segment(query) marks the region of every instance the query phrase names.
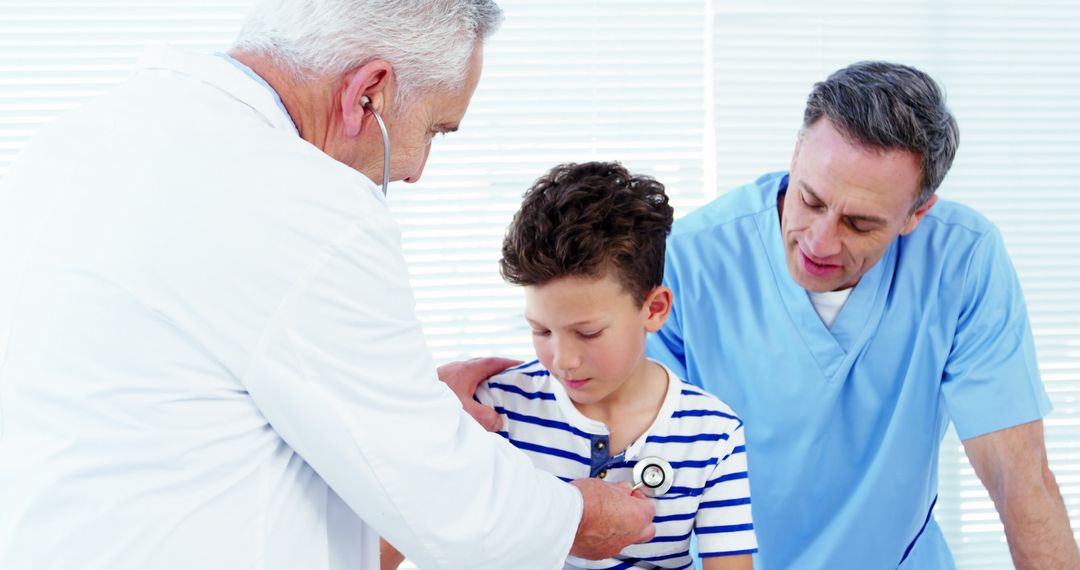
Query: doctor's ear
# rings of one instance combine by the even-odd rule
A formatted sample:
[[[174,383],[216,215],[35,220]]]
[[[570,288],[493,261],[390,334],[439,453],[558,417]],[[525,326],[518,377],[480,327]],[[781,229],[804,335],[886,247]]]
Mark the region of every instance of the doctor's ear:
[[[344,84],[341,89],[340,104],[346,137],[356,137],[362,132],[366,116],[369,111],[378,111],[390,95],[394,84],[394,75],[389,63],[382,60],[374,60],[346,74],[343,79]]]

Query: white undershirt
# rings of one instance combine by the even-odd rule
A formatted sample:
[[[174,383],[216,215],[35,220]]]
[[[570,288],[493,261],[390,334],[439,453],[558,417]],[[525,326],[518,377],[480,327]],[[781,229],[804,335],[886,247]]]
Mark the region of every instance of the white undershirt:
[[[839,291],[821,292],[822,293],[808,291],[810,299],[816,311],[827,328],[831,328],[832,325],[852,292],[853,288],[848,288]]]

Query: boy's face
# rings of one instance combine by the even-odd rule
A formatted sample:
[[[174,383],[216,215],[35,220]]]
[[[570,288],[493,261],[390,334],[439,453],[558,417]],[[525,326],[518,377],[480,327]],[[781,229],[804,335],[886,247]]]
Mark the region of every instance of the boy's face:
[[[659,330],[670,308],[672,294],[665,286],[657,287],[640,306],[609,271],[603,278],[565,277],[537,286],[525,286],[525,316],[532,329],[534,347],[539,360],[563,385],[574,402],[587,405],[603,402],[617,402],[620,397],[634,392],[634,383],[641,378],[645,367],[645,333]]]

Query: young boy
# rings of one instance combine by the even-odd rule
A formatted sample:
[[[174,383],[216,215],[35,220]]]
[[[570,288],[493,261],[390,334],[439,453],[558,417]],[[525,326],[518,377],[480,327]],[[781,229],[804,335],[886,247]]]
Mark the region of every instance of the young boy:
[[[530,456],[534,464],[567,481],[594,476],[612,482],[631,481],[634,463],[649,456],[661,457],[674,468],[674,486],[656,499],[656,537],[649,542],[628,547],[615,559],[591,561],[570,557],[566,568],[690,568],[689,548],[691,532],[696,532],[705,570],[751,568],[756,542],[752,522],[742,423],[722,401],[679,379],[659,363],[645,358],[645,336],[660,329],[670,310],[673,293],[662,285],[665,243],[674,216],[662,185],[652,178],[633,175],[617,163],[595,162],[557,166],[537,181],[526,194],[504,240],[500,270],[506,280],[525,287],[525,318],[530,324],[538,360],[506,371],[482,384],[475,397],[504,416],[504,431],[499,433]]]

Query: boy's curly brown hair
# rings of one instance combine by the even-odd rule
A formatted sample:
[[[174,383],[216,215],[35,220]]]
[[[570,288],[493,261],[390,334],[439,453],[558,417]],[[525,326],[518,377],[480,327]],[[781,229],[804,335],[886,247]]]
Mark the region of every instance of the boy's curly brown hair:
[[[510,225],[503,243],[500,271],[506,281],[519,285],[541,285],[556,279],[569,276],[602,278],[610,270],[640,305],[652,290],[663,281],[665,242],[673,221],[673,211],[661,183],[649,176],[633,175],[618,162],[589,162],[564,164],[555,167],[536,181],[523,197],[523,202]]]

